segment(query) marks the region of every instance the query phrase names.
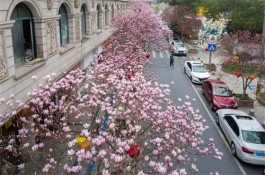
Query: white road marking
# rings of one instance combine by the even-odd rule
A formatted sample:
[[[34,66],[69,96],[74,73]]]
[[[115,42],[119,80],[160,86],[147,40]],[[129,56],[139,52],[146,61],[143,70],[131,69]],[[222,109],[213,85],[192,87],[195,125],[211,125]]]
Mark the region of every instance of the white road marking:
[[[228,143],[227,143],[226,139],[220,130],[220,129],[217,125],[213,118],[212,117],[212,116],[209,110],[206,105],[202,99],[200,95],[193,84],[191,83],[193,82],[189,81],[195,91],[195,92],[197,95],[199,99],[202,103],[208,114],[210,118],[213,123],[219,134],[223,140],[225,144],[229,151],[230,153],[230,148]],[[239,163],[238,159],[233,156],[233,158],[241,171],[242,175],[247,175],[244,169],[240,163]]]
[[[166,51],[167,57],[169,58],[171,54],[170,53],[167,49]]]
[[[159,52],[160,56],[160,58],[163,58],[163,56],[162,52]]]
[[[156,58],[156,52],[154,51],[152,51],[153,58]]]

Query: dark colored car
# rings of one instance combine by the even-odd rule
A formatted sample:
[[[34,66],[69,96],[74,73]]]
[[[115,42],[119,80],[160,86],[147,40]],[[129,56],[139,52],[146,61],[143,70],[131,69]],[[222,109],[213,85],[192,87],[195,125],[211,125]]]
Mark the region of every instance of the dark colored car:
[[[237,109],[237,102],[232,91],[229,88],[223,81],[219,80],[211,79],[206,79],[208,80],[204,80],[202,84],[202,93],[205,97],[208,102],[209,102],[210,106],[210,108],[214,111],[219,110],[217,109],[222,109],[226,108],[231,109]]]

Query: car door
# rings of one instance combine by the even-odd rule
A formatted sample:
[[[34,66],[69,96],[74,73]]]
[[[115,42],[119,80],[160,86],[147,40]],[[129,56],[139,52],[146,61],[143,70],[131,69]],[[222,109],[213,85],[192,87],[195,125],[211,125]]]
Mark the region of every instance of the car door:
[[[205,96],[208,102],[211,102],[212,100],[212,86],[210,82],[208,81],[206,81],[205,84],[206,85],[205,88]]]
[[[187,67],[186,72],[189,77],[191,76],[192,67],[190,62],[187,62]]]
[[[223,130],[226,136],[229,143],[233,142],[231,141],[238,142],[239,132],[239,128],[237,124],[233,118],[231,117],[233,116],[225,116],[224,119],[225,119],[224,126],[225,129]]]

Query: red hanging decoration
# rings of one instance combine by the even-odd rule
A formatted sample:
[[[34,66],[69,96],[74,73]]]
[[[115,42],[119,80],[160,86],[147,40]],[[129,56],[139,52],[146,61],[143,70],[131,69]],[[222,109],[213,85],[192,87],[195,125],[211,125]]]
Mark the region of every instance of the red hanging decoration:
[[[133,78],[135,76],[131,74],[128,74],[127,78],[128,76],[128,80],[129,79]]]
[[[139,156],[139,155],[141,152],[140,147],[139,149],[138,145],[134,145],[134,146],[130,148],[127,152],[128,155],[132,158],[136,157],[134,156]]]
[[[227,64],[232,64],[233,62],[233,61],[229,59],[228,61],[227,59]]]
[[[151,56],[149,55],[151,54],[147,53],[145,55],[147,59]]]
[[[234,73],[237,77],[238,78],[243,75],[242,74],[241,72],[236,72]]]

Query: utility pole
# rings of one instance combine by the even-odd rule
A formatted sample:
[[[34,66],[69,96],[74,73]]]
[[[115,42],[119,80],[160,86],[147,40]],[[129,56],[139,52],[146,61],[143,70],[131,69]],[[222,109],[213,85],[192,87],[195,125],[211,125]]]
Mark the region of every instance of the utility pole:
[[[209,51],[209,64],[211,64],[212,56],[212,51]]]

